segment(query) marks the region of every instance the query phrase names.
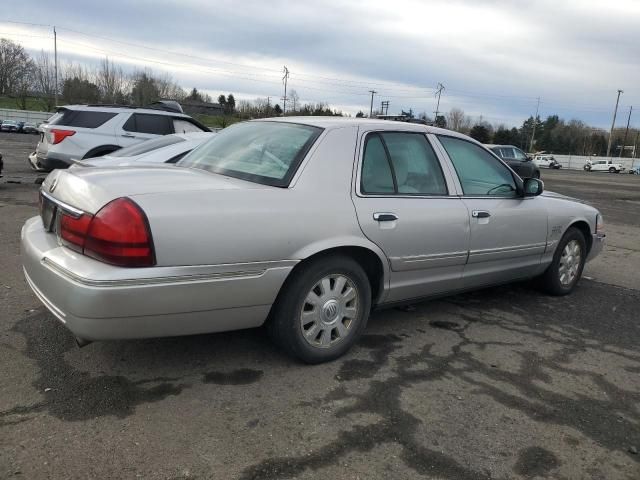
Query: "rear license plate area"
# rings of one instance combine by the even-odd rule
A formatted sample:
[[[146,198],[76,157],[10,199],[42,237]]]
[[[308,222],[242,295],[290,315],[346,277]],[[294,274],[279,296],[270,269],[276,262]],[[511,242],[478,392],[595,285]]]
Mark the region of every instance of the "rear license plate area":
[[[53,230],[57,207],[54,203],[41,194],[40,197],[40,214],[45,230],[50,232]]]

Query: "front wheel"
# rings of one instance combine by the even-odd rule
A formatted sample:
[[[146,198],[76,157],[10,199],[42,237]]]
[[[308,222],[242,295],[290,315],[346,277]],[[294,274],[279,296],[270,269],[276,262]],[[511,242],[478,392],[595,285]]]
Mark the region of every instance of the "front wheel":
[[[560,241],[554,255],[552,262],[540,279],[540,285],[546,292],[552,295],[560,296],[570,294],[581,277],[587,255],[585,238],[582,232],[576,228],[570,227]]]
[[[320,363],[330,361],[339,357],[348,351],[362,333],[366,325],[371,306],[371,289],[367,275],[359,264],[350,257],[336,256],[319,258],[299,267],[286,282],[277,299],[267,326],[269,334],[275,342],[290,354],[307,363]]]

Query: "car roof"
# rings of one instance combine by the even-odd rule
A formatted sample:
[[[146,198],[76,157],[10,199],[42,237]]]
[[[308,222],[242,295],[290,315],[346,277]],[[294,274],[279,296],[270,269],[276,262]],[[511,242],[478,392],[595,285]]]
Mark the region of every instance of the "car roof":
[[[387,120],[346,117],[328,116],[292,116],[290,117],[275,117],[262,119],[252,120],[253,122],[262,121],[291,123],[315,126],[326,129],[341,128],[348,126],[355,126],[364,127],[368,129],[393,130],[424,132],[435,134],[441,134],[468,139],[470,137],[451,130],[415,123]]]
[[[484,144],[485,147],[490,148],[516,148],[520,149],[521,148],[513,145],[494,144]]]
[[[215,135],[216,132],[190,132],[186,133],[178,133],[168,134],[171,136],[179,137],[183,139],[188,141],[191,140],[195,140],[203,138],[211,137],[211,136]]]
[[[89,105],[75,104],[73,105],[65,105],[58,107],[58,111],[63,109],[72,110],[85,111],[106,112],[104,111],[119,113],[129,113],[134,111],[137,113],[145,113],[159,115],[165,115],[173,117],[177,117],[192,118],[187,115],[179,112],[169,111],[160,109],[121,105]]]

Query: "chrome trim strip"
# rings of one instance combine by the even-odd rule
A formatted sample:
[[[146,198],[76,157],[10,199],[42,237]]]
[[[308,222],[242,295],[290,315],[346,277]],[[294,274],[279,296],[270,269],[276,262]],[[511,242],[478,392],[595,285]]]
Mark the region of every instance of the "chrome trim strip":
[[[195,282],[254,277],[265,275],[266,269],[229,272],[197,274],[157,277],[151,277],[135,279],[101,280],[91,279],[79,276],[72,272],[44,257],[40,262],[46,267],[54,271],[67,277],[71,280],[86,286],[97,287],[108,287],[139,286],[165,284],[183,282]]]
[[[46,192],[41,188],[40,194],[56,205],[64,210],[69,213],[76,218],[81,216],[86,213],[86,212],[71,206],[55,198]]]
[[[422,262],[434,260],[450,259],[457,258],[466,257],[469,253],[466,251],[461,251],[459,252],[450,252],[434,254],[399,257],[397,259],[407,263]]]
[[[496,248],[487,249],[471,250],[469,255],[478,255],[496,253],[501,253],[505,252],[526,250],[530,249],[539,248],[543,248],[547,246],[547,242],[542,242],[538,243],[516,246],[512,246]]]

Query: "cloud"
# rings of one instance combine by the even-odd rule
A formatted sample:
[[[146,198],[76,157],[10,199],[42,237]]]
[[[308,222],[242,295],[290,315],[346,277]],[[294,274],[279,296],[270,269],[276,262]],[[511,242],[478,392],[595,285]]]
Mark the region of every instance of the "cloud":
[[[536,97],[542,97],[541,113],[580,118],[597,126],[607,126],[618,87],[625,90],[620,106],[640,103],[640,64],[637,51],[640,40],[640,2],[629,0],[610,2],[605,8],[599,0],[539,1],[463,0],[369,0],[351,1],[325,0],[310,2],[283,1],[225,1],[186,0],[174,2],[112,0],[106,5],[72,0],[59,0],[54,4],[29,1],[13,5],[11,20],[59,25],[61,54],[101,57],[107,54],[130,67],[143,66],[169,71],[182,85],[214,92],[238,92],[247,98],[282,95],[280,72],[285,64],[291,71],[290,84],[304,101],[326,101],[353,111],[368,110],[371,88],[379,92],[376,103],[385,98],[391,101],[390,111],[408,110],[432,112],[435,108],[434,88],[439,81],[446,85],[440,110],[457,107],[495,122],[517,123],[535,111]],[[28,44],[47,48],[46,40],[33,38]],[[125,43],[112,42],[95,36],[108,37]],[[18,27],[3,23],[1,30]],[[138,43],[154,48],[137,48]],[[19,27],[33,32],[35,27]]]

